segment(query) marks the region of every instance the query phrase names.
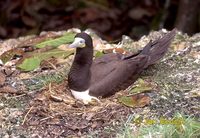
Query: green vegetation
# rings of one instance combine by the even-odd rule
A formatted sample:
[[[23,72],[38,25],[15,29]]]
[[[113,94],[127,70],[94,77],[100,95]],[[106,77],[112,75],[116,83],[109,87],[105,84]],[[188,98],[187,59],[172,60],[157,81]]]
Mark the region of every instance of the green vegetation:
[[[55,74],[51,74],[39,76],[32,79],[24,80],[25,86],[26,84],[27,89],[31,91],[32,90],[38,90],[42,88],[50,83],[54,82],[55,83],[60,83],[65,79],[65,75],[61,73],[53,73]]]
[[[75,34],[73,33],[66,33],[66,34],[58,38],[52,39],[47,40],[36,45],[37,48],[43,48],[47,46],[51,46],[56,48],[57,47],[63,44],[68,44],[72,42],[73,42]]]
[[[156,137],[163,138],[196,138],[200,136],[200,122],[191,117],[187,117],[178,113],[175,117],[171,119],[167,119],[161,118],[156,120],[152,120],[148,119],[141,120],[140,124],[136,121],[131,121],[134,119],[129,120],[127,124],[126,122],[124,126],[122,129],[121,133],[119,134],[118,135],[119,138],[134,138],[132,137],[139,138],[151,137],[158,138]],[[135,130],[134,131],[132,126],[131,128],[132,125],[139,125],[139,126],[140,127]]]
[[[39,68],[41,62],[44,60],[48,59],[52,57],[59,58],[65,58],[72,54],[73,52],[73,50],[63,51],[65,50],[56,49],[52,49],[54,50],[50,50],[46,52],[40,53],[33,53],[33,56],[29,58],[25,58],[22,63],[17,66],[19,68],[24,71],[31,71],[35,69]]]

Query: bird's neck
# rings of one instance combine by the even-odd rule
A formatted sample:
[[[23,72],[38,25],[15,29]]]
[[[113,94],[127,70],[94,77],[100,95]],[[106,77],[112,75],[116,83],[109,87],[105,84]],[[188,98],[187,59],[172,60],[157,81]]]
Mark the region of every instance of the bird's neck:
[[[83,48],[77,48],[76,51],[75,57],[71,68],[69,73],[68,80],[70,89],[77,91],[84,91],[89,89],[91,77],[91,73],[90,69],[92,64],[93,56],[93,48],[91,47],[87,47]]]
[[[76,51],[73,64],[76,64],[82,67],[85,66],[91,66],[93,58],[93,48],[89,48],[87,47],[85,48],[77,48]]]

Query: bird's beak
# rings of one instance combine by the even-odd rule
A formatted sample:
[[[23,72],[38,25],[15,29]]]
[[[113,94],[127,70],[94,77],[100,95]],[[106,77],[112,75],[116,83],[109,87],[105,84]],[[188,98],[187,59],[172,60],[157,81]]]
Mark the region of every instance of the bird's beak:
[[[69,45],[69,48],[74,48],[81,47],[85,47],[85,40],[81,38],[75,38],[73,43]]]
[[[79,43],[75,41],[67,47],[71,48],[77,48]]]

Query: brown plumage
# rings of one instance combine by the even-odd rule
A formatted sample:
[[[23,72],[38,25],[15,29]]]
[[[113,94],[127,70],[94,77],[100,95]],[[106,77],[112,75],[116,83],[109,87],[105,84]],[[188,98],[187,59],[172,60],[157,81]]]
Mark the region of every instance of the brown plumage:
[[[144,69],[153,64],[164,56],[170,44],[176,33],[175,29],[170,32],[161,38],[152,42],[150,42],[144,47],[142,51],[137,54],[126,56],[118,53],[114,53],[106,54],[104,56],[97,58],[93,61],[93,48],[92,41],[91,37],[87,34],[82,32],[76,35],[75,38],[81,38],[85,40],[85,47],[76,48],[76,53],[74,61],[70,70],[68,78],[69,84],[70,89],[77,91],[84,91],[89,89],[89,95],[97,97],[106,97],[114,94],[118,91],[126,88],[130,85],[135,81],[136,81],[139,75]]]

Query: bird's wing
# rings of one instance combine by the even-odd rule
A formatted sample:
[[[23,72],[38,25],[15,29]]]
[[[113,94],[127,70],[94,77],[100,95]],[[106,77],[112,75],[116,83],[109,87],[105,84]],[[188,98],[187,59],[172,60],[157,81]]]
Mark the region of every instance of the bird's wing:
[[[173,29],[173,30],[169,32],[169,33],[165,35],[161,38],[154,41],[150,41],[144,48],[141,52],[140,54],[147,55],[150,57],[147,65],[145,66],[148,67],[150,65],[154,64],[165,55],[170,45],[172,40],[173,40],[176,34],[176,29]]]
[[[102,97],[108,96],[114,94],[119,87],[120,87],[123,89],[123,87],[119,86],[125,83],[130,77],[134,77],[132,78],[137,79],[138,74],[143,70],[143,68],[148,60],[148,57],[143,55],[142,55],[132,58],[128,59],[119,61],[116,61],[110,62],[101,66],[100,65],[97,67],[92,69],[92,79],[93,81],[90,87],[90,94],[96,96],[104,96]],[[101,74],[101,71],[103,71],[103,76],[99,75]],[[98,72],[99,74],[97,75],[96,73]]]
[[[121,61],[122,61],[121,57],[123,56],[121,54],[117,54],[111,53],[109,54],[105,54],[105,55],[94,60],[91,67],[92,78],[91,79],[91,85],[92,85],[97,82],[101,80],[116,68],[116,64]]]
[[[117,53],[108,53],[110,54],[106,54],[101,57],[96,58],[93,62],[94,67],[95,66],[101,63],[105,64],[108,63],[112,62],[113,61],[117,61],[122,60],[123,56],[123,54]]]

